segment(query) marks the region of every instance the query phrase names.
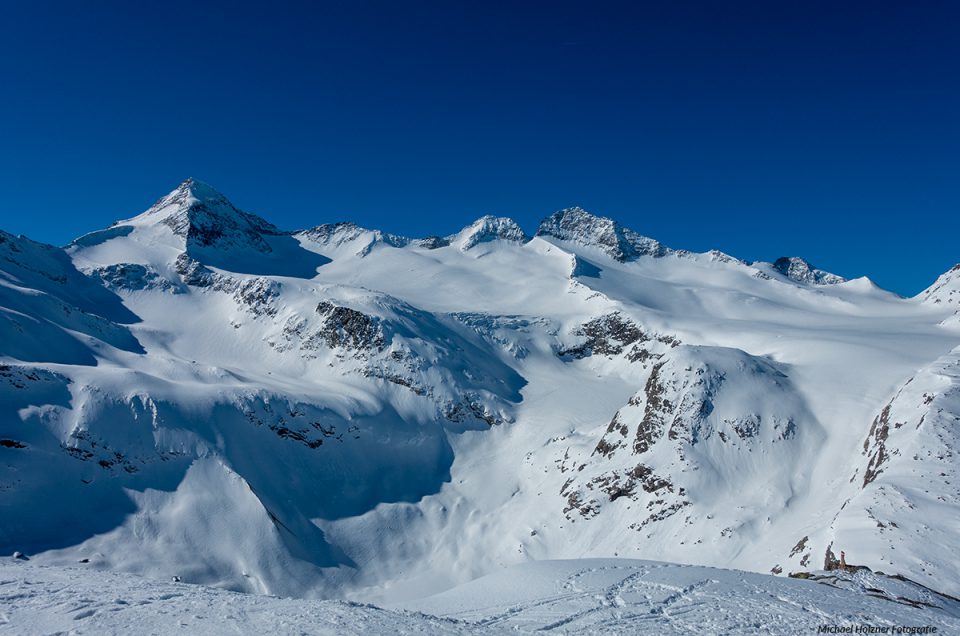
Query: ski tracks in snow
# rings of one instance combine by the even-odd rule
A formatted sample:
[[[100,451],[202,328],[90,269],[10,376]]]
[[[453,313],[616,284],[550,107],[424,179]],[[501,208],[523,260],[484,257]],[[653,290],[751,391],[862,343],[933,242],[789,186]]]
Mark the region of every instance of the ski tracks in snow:
[[[718,582],[711,579],[698,580],[684,587],[643,580],[656,566],[644,568],[611,566],[585,568],[568,575],[559,586],[564,592],[529,602],[521,602],[507,606],[489,606],[449,615],[482,626],[510,624],[525,630],[545,632],[560,631],[575,631],[580,628],[622,627],[625,623],[655,621],[677,623],[682,616],[705,603],[697,599],[698,591]],[[609,580],[598,587],[596,579]],[[637,612],[641,606],[647,611]]]

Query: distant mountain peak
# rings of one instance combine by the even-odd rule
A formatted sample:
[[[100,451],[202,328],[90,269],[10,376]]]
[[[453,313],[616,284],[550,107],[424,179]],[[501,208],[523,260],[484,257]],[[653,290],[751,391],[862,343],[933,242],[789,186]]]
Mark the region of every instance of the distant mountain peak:
[[[626,228],[610,218],[595,215],[579,207],[570,207],[556,212],[542,221],[535,236],[550,237],[582,245],[600,248],[616,260],[623,262],[636,259],[640,256],[647,255],[656,257],[664,255],[670,251],[657,241]]]
[[[461,250],[465,251],[481,243],[496,240],[502,240],[523,243],[530,239],[517,222],[510,218],[504,217],[496,217],[492,215],[485,215],[466,227],[456,236],[462,241],[460,246]]]
[[[374,230],[362,227],[352,222],[342,221],[315,226],[309,229],[298,231],[297,235],[302,236],[315,243],[332,247],[336,247],[356,242],[357,255],[366,256],[378,245],[382,244],[394,247],[404,247],[412,241],[408,238],[378,230]]]
[[[817,268],[803,258],[794,256],[790,257],[783,256],[777,259],[772,265],[773,269],[795,282],[820,285],[830,285],[846,282],[845,278]]]

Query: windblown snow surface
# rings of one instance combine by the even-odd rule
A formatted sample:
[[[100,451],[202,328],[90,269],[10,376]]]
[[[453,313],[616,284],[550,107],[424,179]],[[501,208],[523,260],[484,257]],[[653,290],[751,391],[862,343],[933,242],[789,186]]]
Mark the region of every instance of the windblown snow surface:
[[[873,573],[832,572],[814,575],[815,582],[720,569],[624,559],[587,559],[529,562],[477,580],[435,596],[386,609],[372,605],[332,600],[318,601],[245,594],[177,582],[154,581],[127,574],[70,567],[35,565],[4,558],[0,563],[0,633],[31,634],[226,634],[249,633],[290,634],[500,634],[513,633],[604,634],[614,633],[705,634],[753,633],[808,634],[823,628],[873,628],[875,633],[955,633],[960,626],[960,600],[943,597],[911,582]]]
[[[191,178],[140,215],[79,238],[62,250],[0,232],[0,553],[25,552],[31,561],[4,565],[4,580],[35,576],[49,592],[23,596],[39,603],[58,584],[132,586],[147,595],[168,586],[127,575],[265,595],[402,605],[445,592],[454,605],[421,605],[438,614],[465,612],[473,623],[410,623],[415,630],[469,629],[510,609],[507,591],[482,611],[448,590],[522,590],[509,582],[528,578],[542,615],[529,603],[504,625],[548,627],[568,583],[575,594],[582,568],[599,608],[590,620],[614,620],[605,600],[621,574],[642,582],[627,605],[656,605],[687,578],[721,581],[683,594],[738,597],[754,589],[815,590],[804,611],[836,619],[832,587],[785,578],[790,573],[835,570],[842,551],[847,563],[907,578],[946,595],[960,596],[960,512],[956,454],[960,436],[960,270],[953,268],[915,298],[901,298],[864,279],[846,280],[792,256],[751,264],[716,251],[699,254],[675,249],[576,207],[548,216],[532,238],[510,219],[485,216],[455,235],[412,239],[338,222],[291,233],[236,207],[212,188]],[[381,616],[381,610],[327,602],[309,605],[179,585],[190,594],[259,615],[285,611]],[[773,577],[655,564],[576,559],[647,559],[781,575]],[[850,613],[874,611],[858,583],[842,593]],[[12,617],[20,596],[4,591],[2,613]],[[775,613],[783,604],[769,595],[755,600]],[[588,612],[592,600],[569,598],[570,606]],[[56,622],[68,614],[51,605],[44,615]],[[935,623],[941,610],[911,608]],[[748,628],[741,623],[718,623],[718,630]]]

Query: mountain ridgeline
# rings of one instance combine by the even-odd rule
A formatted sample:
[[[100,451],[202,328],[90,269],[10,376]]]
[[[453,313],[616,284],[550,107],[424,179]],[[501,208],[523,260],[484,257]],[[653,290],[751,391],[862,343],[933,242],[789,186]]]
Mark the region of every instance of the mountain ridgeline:
[[[484,216],[453,235],[407,238],[342,222],[289,232],[237,207],[211,187],[190,178],[143,213],[57,248],[0,232],[0,552],[24,551],[42,563],[77,564],[266,594],[385,601],[431,592],[528,560],[617,556],[784,573],[822,569],[843,549],[847,562],[904,576],[947,594],[960,595],[955,520],[960,511],[956,458],[960,445],[960,271],[956,267],[915,298],[900,298],[863,279],[847,280],[796,257],[749,263],[716,251],[697,253],[673,248],[576,207],[546,217],[531,237],[512,219]]]

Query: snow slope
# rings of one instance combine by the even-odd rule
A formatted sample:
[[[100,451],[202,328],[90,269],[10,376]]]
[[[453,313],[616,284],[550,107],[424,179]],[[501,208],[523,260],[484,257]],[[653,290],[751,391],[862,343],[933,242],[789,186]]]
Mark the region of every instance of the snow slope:
[[[194,634],[268,633],[273,634],[503,634],[555,632],[561,634],[658,633],[670,634],[755,632],[775,634],[810,634],[820,626],[929,627],[948,634],[960,629],[960,603],[908,582],[874,574],[830,574],[812,582],[708,568],[619,559],[539,562],[515,567],[418,602],[390,609],[339,601],[311,601],[242,594],[176,582],[153,581],[78,565],[69,567],[43,566],[3,558],[0,562],[0,634],[165,634],[180,630]]]
[[[484,634],[496,632],[457,621],[339,601],[309,601],[239,593],[177,582],[149,580],[127,574],[100,571],[81,566],[69,567],[41,566],[4,559],[0,563],[0,634],[31,635],[35,634],[158,635],[181,633],[202,635],[263,633],[281,636],[308,634],[326,635],[361,634]]]
[[[803,634],[815,633],[819,626],[934,627],[948,634],[960,628],[960,601],[938,595],[912,583],[873,573],[820,573],[813,576],[815,582],[710,568],[625,559],[581,559],[525,563],[422,600],[399,605],[405,608],[511,631],[583,634],[625,633],[710,634],[738,633]]]
[[[876,542],[877,561],[897,566],[909,562],[911,571],[940,572],[954,581],[960,580],[960,563],[944,553],[944,546],[952,546],[960,534],[960,517],[954,514],[943,515],[944,510],[956,510],[960,504],[960,484],[957,461],[960,450],[960,347],[920,370],[904,384],[876,415],[862,449],[862,458],[850,478],[861,488],[838,514],[831,525],[837,544],[856,545],[862,542]]]
[[[452,236],[411,239],[339,222],[290,233],[236,207],[210,186],[189,179],[142,214],[79,238],[63,250],[2,234],[0,246],[0,552],[26,551],[37,564],[73,564],[84,558],[96,567],[256,593],[393,602],[428,596],[509,566],[534,560],[631,557],[777,573],[821,569],[843,549],[849,562],[909,577],[935,590],[960,595],[953,451],[960,408],[952,393],[959,340],[949,274],[916,299],[904,299],[861,279],[846,281],[794,257],[750,264],[716,251],[699,254],[672,248],[575,207],[547,217],[532,238],[510,219],[484,217]]]

